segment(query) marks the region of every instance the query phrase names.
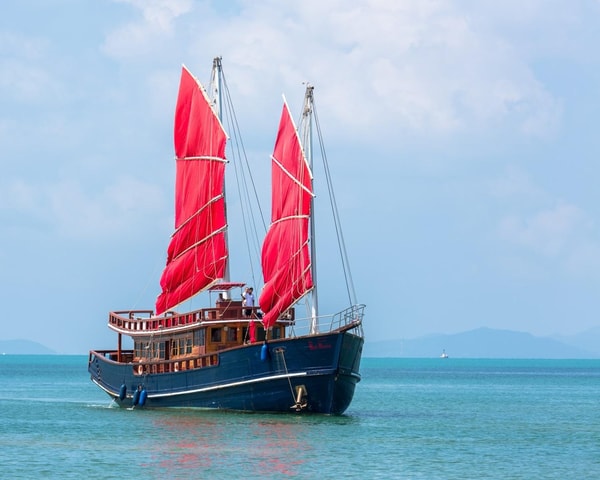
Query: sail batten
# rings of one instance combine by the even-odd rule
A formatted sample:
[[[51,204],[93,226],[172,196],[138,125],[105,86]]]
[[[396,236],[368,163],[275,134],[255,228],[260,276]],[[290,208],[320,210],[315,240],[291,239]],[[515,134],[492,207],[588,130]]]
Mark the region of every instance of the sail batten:
[[[314,197],[314,195],[312,191],[308,189],[297,179],[293,176],[293,174],[286,169],[281,162],[278,161],[276,157],[272,156],[270,157],[273,161],[281,170],[284,173],[294,182],[301,188],[303,189],[309,194]]]
[[[227,163],[227,161],[225,158],[208,156],[190,156],[186,157],[177,157],[174,159],[179,160],[210,160],[223,162]]]
[[[175,227],[167,252],[167,262],[160,281],[162,291],[156,302],[155,313],[160,314],[208,288],[224,276],[228,255],[225,236],[227,227],[225,208],[224,187],[226,134],[218,117],[213,110],[203,87],[187,69],[183,66],[175,114],[174,138],[176,169],[175,200]]]
[[[286,103],[284,103],[272,158],[272,203],[271,224],[263,243],[261,259],[265,284],[260,296],[259,303],[264,314],[263,321],[265,328],[271,327],[278,318],[313,288],[313,283],[309,250],[309,229],[311,202],[313,196],[312,181],[312,172],[307,162],[292,118]]]
[[[191,250],[198,247],[204,243],[208,241],[213,237],[222,233],[225,231],[225,227],[224,227],[220,229],[208,235],[208,236],[198,240],[197,242],[191,245],[185,250],[178,254],[175,258],[176,259],[183,256],[189,252]],[[227,257],[222,257],[225,258]]]
[[[180,225],[176,229],[173,233],[172,237],[176,235],[182,229],[195,218],[199,215],[203,213],[205,209],[211,206],[215,202],[220,200],[224,198],[224,195],[220,194],[212,199],[210,199],[208,203],[204,205],[187,219]]]

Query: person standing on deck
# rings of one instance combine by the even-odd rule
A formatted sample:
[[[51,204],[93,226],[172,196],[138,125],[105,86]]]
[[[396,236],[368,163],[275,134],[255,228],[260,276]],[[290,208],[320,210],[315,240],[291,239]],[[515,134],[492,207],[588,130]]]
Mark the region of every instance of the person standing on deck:
[[[248,287],[245,292],[243,296],[244,298],[244,305],[246,308],[244,312],[245,316],[251,316],[252,312],[252,308],[254,307],[254,300],[253,289],[252,287]]]

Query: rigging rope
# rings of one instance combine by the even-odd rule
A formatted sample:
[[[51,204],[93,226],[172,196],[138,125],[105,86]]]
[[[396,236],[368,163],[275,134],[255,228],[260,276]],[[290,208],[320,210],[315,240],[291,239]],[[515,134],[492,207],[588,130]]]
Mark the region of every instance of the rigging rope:
[[[322,133],[318,119],[316,107],[313,97],[313,116],[315,123],[326,179],[330,200],[336,233],[337,237],[340,256],[345,279],[348,296],[351,305],[355,305],[357,302],[352,276],[350,270],[349,260],[341,227],[341,221],[333,188],[333,183],[325,150]]]
[[[283,348],[278,348],[274,351],[277,353],[282,355],[281,356],[288,381],[292,398],[295,402],[295,399],[294,392],[286,362]]]
[[[241,199],[240,204],[248,254],[248,258],[261,258],[261,240],[267,229],[263,212],[259,201],[258,194],[241,135],[237,117],[233,108],[233,104],[227,82],[223,73],[223,90],[225,95],[226,117],[229,128],[232,134],[230,145],[232,149],[232,159],[239,159],[233,162],[237,187]],[[259,237],[259,228],[256,217],[250,206],[253,202],[257,207],[259,219],[262,223],[262,237]],[[253,262],[250,262],[252,281],[254,285],[262,284],[262,273],[260,283],[257,280]],[[251,201],[251,190],[255,199]]]

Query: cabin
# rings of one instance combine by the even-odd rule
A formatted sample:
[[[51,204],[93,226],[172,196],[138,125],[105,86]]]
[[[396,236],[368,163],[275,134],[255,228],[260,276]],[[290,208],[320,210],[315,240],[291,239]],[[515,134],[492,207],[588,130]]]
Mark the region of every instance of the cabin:
[[[153,312],[148,310],[133,310],[110,312],[108,326],[119,334],[117,351],[103,353],[119,363],[133,363],[134,373],[142,375],[149,373],[164,373],[216,365],[219,363],[217,352],[267,340],[285,338],[287,329],[294,325],[294,310],[292,309],[285,315],[267,332],[263,328],[258,307],[249,308],[242,305],[242,301],[224,299],[216,302],[215,306],[181,314],[169,312],[159,317],[153,316]],[[131,336],[134,342],[133,350],[122,350],[122,335]]]

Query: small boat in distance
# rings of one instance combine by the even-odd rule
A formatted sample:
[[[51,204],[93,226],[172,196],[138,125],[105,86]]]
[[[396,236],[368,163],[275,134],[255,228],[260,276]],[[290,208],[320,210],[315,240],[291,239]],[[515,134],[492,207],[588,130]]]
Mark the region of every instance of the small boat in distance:
[[[445,348],[440,356],[440,358],[445,359],[449,358],[447,353],[445,352]]]
[[[324,316],[318,311],[313,191],[312,139],[311,128],[315,112],[312,85],[306,88],[301,127],[297,130],[285,100],[272,158],[271,224],[263,240],[261,260],[264,283],[257,306],[246,282],[232,282],[229,277],[228,229],[225,188],[226,146],[228,137],[221,121],[222,100],[230,98],[219,57],[213,63],[212,100],[194,76],[183,66],[176,108],[174,134],[176,159],[175,228],[167,253],[167,263],[160,280],[161,289],[154,310],[121,310],[108,313],[108,327],[117,334],[116,349],[89,351],[88,368],[92,381],[121,407],[195,407],[246,411],[342,414],[351,403],[356,385],[361,379],[359,370],[364,340],[362,325],[365,306],[356,302],[351,278],[346,276],[347,302],[338,312]],[[204,294],[207,307],[180,312],[175,309],[199,294]],[[338,238],[344,273],[349,271],[343,239]],[[298,313],[300,300],[306,303],[306,316]],[[133,343],[133,349],[122,348],[124,337]],[[336,231],[341,227],[333,200]],[[215,305],[211,299],[211,294],[219,294]]]

